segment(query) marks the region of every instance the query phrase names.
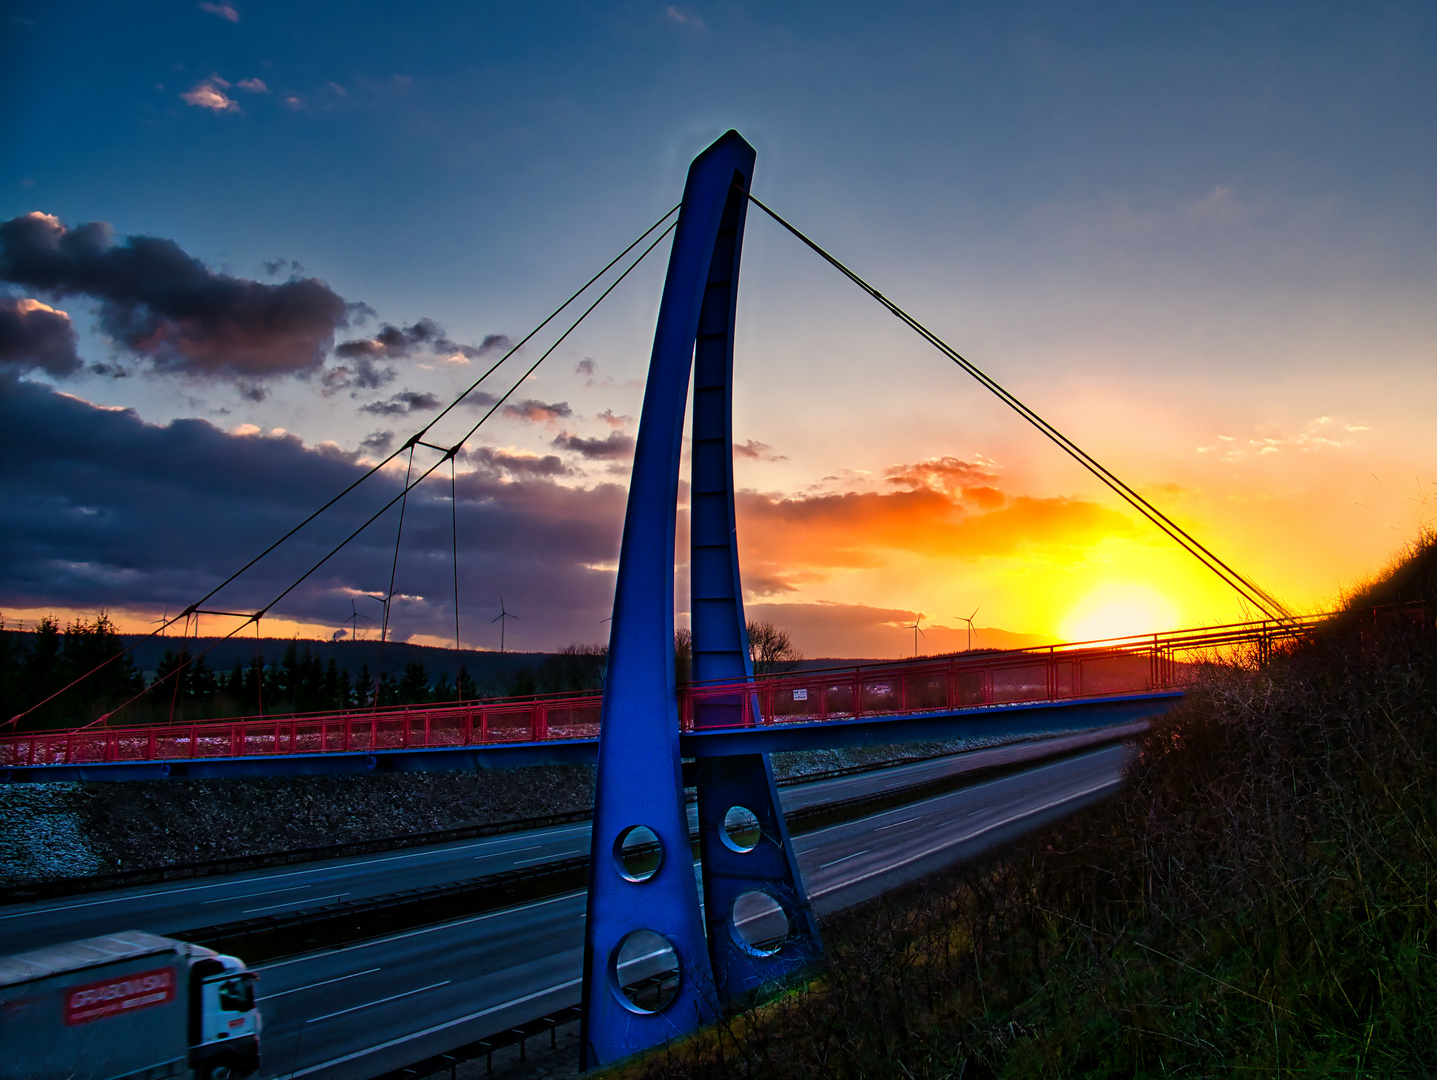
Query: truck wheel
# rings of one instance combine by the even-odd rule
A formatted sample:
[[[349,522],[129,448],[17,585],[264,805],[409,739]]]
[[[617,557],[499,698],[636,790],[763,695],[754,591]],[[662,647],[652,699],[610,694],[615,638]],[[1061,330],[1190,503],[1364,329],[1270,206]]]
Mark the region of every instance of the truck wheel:
[[[232,1061],[227,1057],[220,1057],[208,1064],[203,1073],[203,1080],[232,1080],[235,1074]]]

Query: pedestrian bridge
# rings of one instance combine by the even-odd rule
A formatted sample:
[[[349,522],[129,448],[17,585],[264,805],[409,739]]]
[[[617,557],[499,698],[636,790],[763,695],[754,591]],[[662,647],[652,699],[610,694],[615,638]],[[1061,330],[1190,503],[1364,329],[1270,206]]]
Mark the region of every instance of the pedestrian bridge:
[[[1279,623],[1266,621],[1029,650],[969,652],[883,664],[795,671],[748,680],[680,686],[676,695],[681,751],[688,758],[947,739],[1029,735],[1127,722],[1164,712],[1206,662],[1261,656],[1310,632],[1316,618]],[[187,723],[32,732],[0,738],[0,780],[21,781],[351,773],[596,762],[604,695],[591,694],[539,696],[338,712],[257,716]]]

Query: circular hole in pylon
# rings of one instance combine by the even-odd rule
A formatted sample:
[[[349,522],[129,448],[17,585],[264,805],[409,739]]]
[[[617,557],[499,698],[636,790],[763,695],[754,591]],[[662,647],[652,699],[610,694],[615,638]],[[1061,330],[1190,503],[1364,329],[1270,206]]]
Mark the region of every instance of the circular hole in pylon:
[[[725,845],[733,851],[742,853],[753,850],[763,838],[760,823],[754,812],[743,806],[734,805],[729,808],[724,817],[721,839]]]
[[[656,874],[662,862],[663,852],[661,843],[656,833],[649,826],[635,825],[624,830],[615,841],[614,856],[616,867],[621,876],[632,882],[646,882]]]
[[[782,906],[768,893],[758,890],[741,893],[734,902],[729,921],[730,932],[737,944],[751,954],[758,956],[771,956],[780,950],[791,931],[790,921]]]
[[[657,1013],[669,1005],[677,993],[681,975],[681,965],[676,951],[667,938],[651,930],[635,930],[626,935],[612,951],[609,961],[609,976],[612,989],[620,1003],[630,1011],[647,1014]]]

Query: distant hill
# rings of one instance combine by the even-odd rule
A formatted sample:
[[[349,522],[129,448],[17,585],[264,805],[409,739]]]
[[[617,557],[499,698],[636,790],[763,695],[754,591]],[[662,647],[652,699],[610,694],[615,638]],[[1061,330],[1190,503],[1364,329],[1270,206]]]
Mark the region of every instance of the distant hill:
[[[407,643],[368,640],[320,640],[277,638],[190,638],[187,643],[178,637],[149,637],[142,635],[123,635],[126,645],[134,645],[133,662],[150,678],[167,650],[177,651],[186,643],[193,654],[212,649],[205,656],[206,664],[215,671],[228,671],[237,665],[247,668],[258,651],[268,664],[277,664],[292,645],[302,654],[307,649],[325,664],[333,657],[339,668],[356,676],[365,664],[374,677],[385,674],[398,678],[410,663],[422,663],[432,680],[446,673],[453,682],[462,663],[477,682],[492,681],[507,672],[535,666],[550,654],[538,652],[497,652],[469,650],[460,651]]]

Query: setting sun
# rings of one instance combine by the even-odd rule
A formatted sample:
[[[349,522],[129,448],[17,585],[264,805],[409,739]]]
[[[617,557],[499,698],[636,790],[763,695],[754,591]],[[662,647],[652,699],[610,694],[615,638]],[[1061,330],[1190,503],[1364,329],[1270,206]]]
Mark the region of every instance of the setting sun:
[[[1061,626],[1061,637],[1068,641],[1094,640],[1153,632],[1174,627],[1177,621],[1176,607],[1161,594],[1146,586],[1127,584],[1106,584],[1092,592],[1070,613]]]

